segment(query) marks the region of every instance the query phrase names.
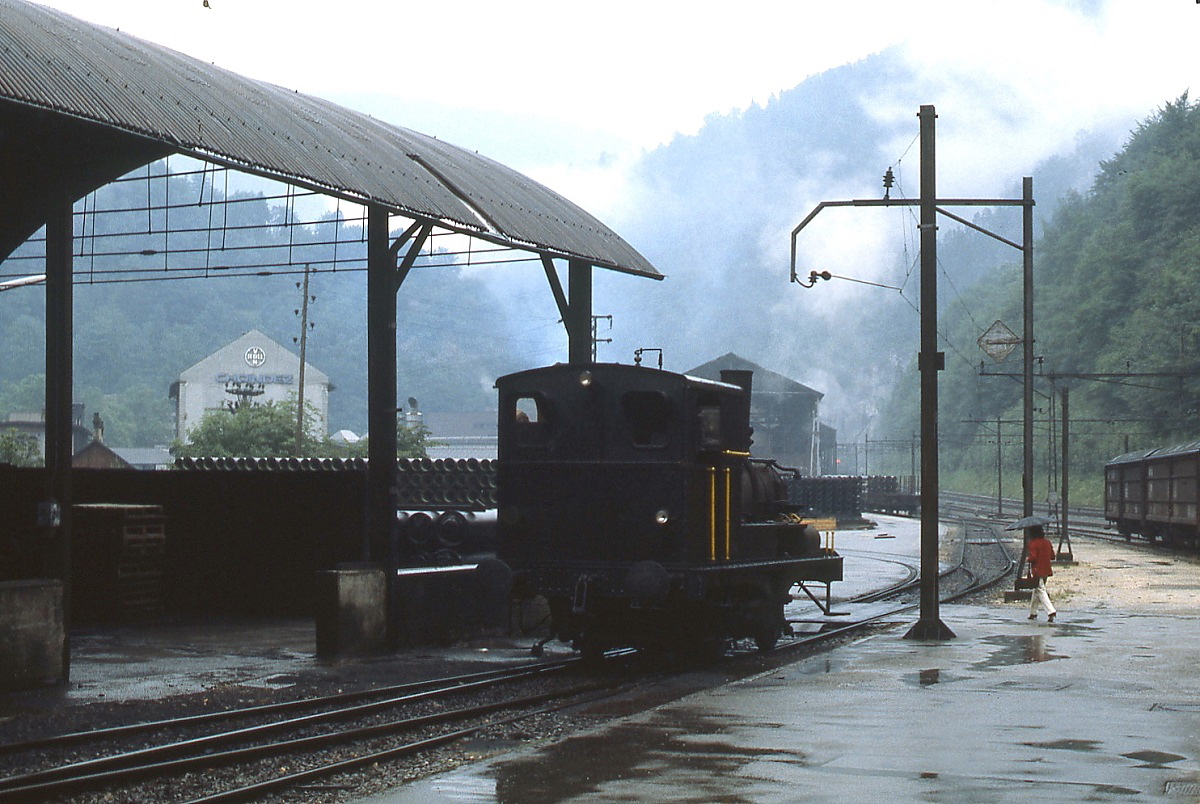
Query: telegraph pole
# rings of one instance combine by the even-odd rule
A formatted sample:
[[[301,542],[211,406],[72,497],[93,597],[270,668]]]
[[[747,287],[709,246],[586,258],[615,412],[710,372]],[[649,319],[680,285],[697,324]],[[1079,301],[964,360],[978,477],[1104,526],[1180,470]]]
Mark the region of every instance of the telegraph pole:
[[[305,383],[306,353],[308,321],[310,266],[306,263],[302,287],[302,303],[300,309],[296,311],[301,320],[301,329],[299,337],[300,366],[298,375],[299,379],[297,402],[297,416],[295,432],[295,450],[297,457],[302,456],[302,449],[304,438],[304,405]]]
[[[591,339],[592,345],[591,354],[593,363],[597,362],[599,343],[611,343],[613,338],[599,338],[598,322],[602,319],[607,320],[610,331],[612,328],[612,315],[591,315],[591,329],[592,335]]]
[[[1070,437],[1069,398],[1069,387],[1063,387],[1062,392],[1061,412],[1062,420],[1061,455],[1061,528],[1056,557],[1059,560],[1074,561],[1070,542],[1069,531],[1069,444]]]
[[[997,441],[997,517],[1003,516],[1003,499],[1002,492],[1003,478],[1002,420],[999,414],[996,421],[997,427],[996,433]]]
[[[920,270],[920,348],[918,364],[920,374],[921,442],[920,612],[918,621],[905,635],[905,639],[940,640],[954,638],[955,634],[940,620],[938,585],[939,502],[938,373],[944,369],[944,353],[937,350],[937,224],[935,106],[923,104],[920,108],[920,213],[919,218],[921,265]]]
[[[1032,177],[1023,177],[1023,186],[1023,356],[1024,360],[1023,379],[1023,437],[1024,441],[1023,462],[1023,517],[1033,516],[1033,374],[1034,352],[1033,293],[1033,202]],[[1029,532],[1025,531],[1027,543]]]

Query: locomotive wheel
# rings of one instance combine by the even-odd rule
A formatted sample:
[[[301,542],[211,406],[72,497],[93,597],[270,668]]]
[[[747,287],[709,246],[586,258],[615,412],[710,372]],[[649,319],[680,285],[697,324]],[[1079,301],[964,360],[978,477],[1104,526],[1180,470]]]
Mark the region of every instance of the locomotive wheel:
[[[605,648],[598,640],[585,636],[575,641],[574,646],[580,653],[582,660],[585,664],[592,665],[599,664],[602,660],[605,652]]]
[[[695,646],[697,658],[703,663],[708,664],[715,663],[723,659],[732,642],[728,637],[709,636],[700,640]]]
[[[753,637],[756,647],[761,652],[767,652],[774,648],[778,641],[781,635],[781,629],[777,626],[764,626],[763,630]]]
[[[786,618],[783,604],[772,604],[764,599],[761,609],[761,621],[753,636],[756,647],[761,652],[767,652],[774,648],[782,634]]]

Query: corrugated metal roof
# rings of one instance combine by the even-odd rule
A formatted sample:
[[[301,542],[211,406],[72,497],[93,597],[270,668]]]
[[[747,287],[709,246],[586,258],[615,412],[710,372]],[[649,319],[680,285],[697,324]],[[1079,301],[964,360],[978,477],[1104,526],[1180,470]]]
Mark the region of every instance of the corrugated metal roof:
[[[1136,463],[1152,459],[1156,460],[1192,454],[1200,452],[1200,440],[1161,447],[1157,447],[1130,452],[1114,457],[1105,464],[1109,466],[1120,464]]]
[[[490,159],[411,130],[381,122],[325,100],[241,76],[152,43],[21,0],[0,0],[0,98],[26,106],[51,110],[169,145],[177,150],[356,201],[376,203],[405,216],[430,220],[452,230],[470,233],[497,242],[635,274],[661,278],[653,266],[622,238],[583,209],[533,180]]]
[[[719,381],[721,370],[729,369],[738,370],[749,370],[753,372],[753,393],[761,396],[770,395],[783,395],[807,397],[818,401],[824,397],[824,393],[807,386],[777,372],[765,368],[734,353],[730,352],[684,372],[686,374]]]
[[[1200,441],[1193,441],[1174,445],[1161,448],[1155,453],[1155,457],[1165,457],[1200,452]]]
[[[1109,461],[1106,465],[1114,465],[1140,462],[1149,458],[1160,452],[1161,447],[1155,447],[1153,448],[1130,452],[1115,457]]]

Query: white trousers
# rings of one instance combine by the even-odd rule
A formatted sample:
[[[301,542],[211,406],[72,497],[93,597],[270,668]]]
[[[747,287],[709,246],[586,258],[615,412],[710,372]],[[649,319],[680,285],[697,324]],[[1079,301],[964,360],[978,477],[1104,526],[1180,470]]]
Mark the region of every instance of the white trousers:
[[[1045,587],[1046,578],[1040,576],[1037,580],[1037,586],[1031,592],[1030,616],[1033,617],[1037,616],[1039,604],[1050,615],[1055,614],[1056,610],[1051,602]]]

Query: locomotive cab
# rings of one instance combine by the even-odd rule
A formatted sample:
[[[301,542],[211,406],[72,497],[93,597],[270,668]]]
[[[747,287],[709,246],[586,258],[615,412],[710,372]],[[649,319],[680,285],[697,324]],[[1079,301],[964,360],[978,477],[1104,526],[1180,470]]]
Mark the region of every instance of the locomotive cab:
[[[821,552],[818,535],[789,512],[785,486],[772,465],[750,459],[749,371],[722,383],[643,367],[612,364],[560,365],[512,374],[499,379],[499,449],[497,466],[498,556],[514,570],[517,593],[543,595],[550,604],[557,636],[583,647],[657,643],[667,634],[698,638],[752,636],[771,644],[783,628],[782,607],[794,582],[841,579],[841,558]]]

